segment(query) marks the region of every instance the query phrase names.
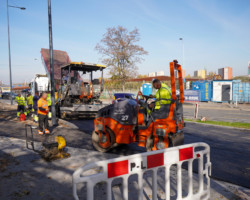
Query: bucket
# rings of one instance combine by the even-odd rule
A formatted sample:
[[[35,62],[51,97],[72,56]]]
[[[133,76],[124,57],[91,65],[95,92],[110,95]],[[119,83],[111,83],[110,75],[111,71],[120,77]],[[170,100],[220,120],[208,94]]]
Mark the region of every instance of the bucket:
[[[25,114],[21,113],[23,114],[20,114],[20,121],[25,121],[26,119],[26,118]]]

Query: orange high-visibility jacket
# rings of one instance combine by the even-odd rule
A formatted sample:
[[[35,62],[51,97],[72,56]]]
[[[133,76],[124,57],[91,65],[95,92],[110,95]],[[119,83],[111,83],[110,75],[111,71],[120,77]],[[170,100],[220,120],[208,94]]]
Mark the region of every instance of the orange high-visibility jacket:
[[[38,101],[37,106],[38,104],[38,114],[47,115],[48,113],[48,105],[47,101],[42,98],[41,97]],[[43,108],[44,109],[46,110],[40,110],[39,107]]]

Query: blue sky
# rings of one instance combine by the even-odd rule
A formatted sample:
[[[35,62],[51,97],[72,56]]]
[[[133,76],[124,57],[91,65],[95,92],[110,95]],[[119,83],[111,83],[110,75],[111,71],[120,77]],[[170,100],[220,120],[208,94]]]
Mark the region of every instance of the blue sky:
[[[244,0],[175,0],[69,0],[52,0],[52,12],[54,49],[67,51],[72,61],[81,61],[99,63],[101,57],[94,49],[95,45],[100,41],[107,28],[120,25],[132,30],[136,27],[140,30],[141,37],[140,44],[150,53],[145,57],[145,61],[138,65],[140,74],[164,70],[167,75],[169,74],[169,62],[174,59],[178,59],[182,64],[182,45],[179,37],[184,38],[184,66],[188,74],[193,75],[194,70],[205,68],[209,71],[216,71],[221,67],[229,66],[233,67],[233,75],[247,75],[247,63],[250,59],[250,0]],[[10,23],[12,58],[13,82],[30,81],[34,74],[45,72],[41,60],[40,49],[49,47],[48,34],[47,0],[9,0],[9,5],[23,6],[28,8],[24,11],[10,7]],[[7,84],[9,80],[6,11],[6,0],[0,0],[0,79]]]

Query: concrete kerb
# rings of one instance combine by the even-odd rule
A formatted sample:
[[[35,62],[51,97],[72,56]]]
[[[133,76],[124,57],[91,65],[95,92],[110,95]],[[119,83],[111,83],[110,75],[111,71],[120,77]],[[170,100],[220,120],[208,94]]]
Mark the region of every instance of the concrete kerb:
[[[237,110],[250,111],[250,105],[249,108],[245,106],[239,105],[236,107],[235,105],[231,104],[221,104],[207,103],[209,104],[202,102],[198,102],[199,104],[199,108],[206,109],[223,110]],[[196,105],[193,103],[184,103],[184,107],[193,107]]]
[[[242,128],[233,127],[227,126],[218,125],[210,124],[203,123],[190,121],[185,121],[185,123],[193,123],[202,125],[207,126],[211,126],[225,128],[231,129],[242,130],[247,131],[245,130],[250,131],[250,129]]]

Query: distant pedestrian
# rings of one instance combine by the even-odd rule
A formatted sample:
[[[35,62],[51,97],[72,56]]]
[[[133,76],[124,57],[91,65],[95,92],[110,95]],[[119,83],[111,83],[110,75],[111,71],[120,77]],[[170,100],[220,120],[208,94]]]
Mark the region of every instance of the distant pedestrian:
[[[51,132],[47,129],[49,128],[48,119],[48,115],[49,109],[48,104],[46,98],[47,100],[47,93],[45,92],[43,92],[41,98],[39,99],[37,104],[38,108],[38,116],[39,128],[38,133],[39,135],[43,135],[43,131],[45,134],[49,134]]]
[[[33,117],[35,122],[38,122],[38,112],[37,114],[38,108],[37,103],[39,99],[39,93],[37,92],[35,92],[35,96],[33,98],[33,105],[34,113],[34,117]]]
[[[27,114],[25,111],[25,99],[22,95],[21,97],[21,93],[20,95],[19,93],[15,100],[16,101],[18,105],[17,110],[17,117],[19,117],[21,112],[22,111],[26,116]]]

